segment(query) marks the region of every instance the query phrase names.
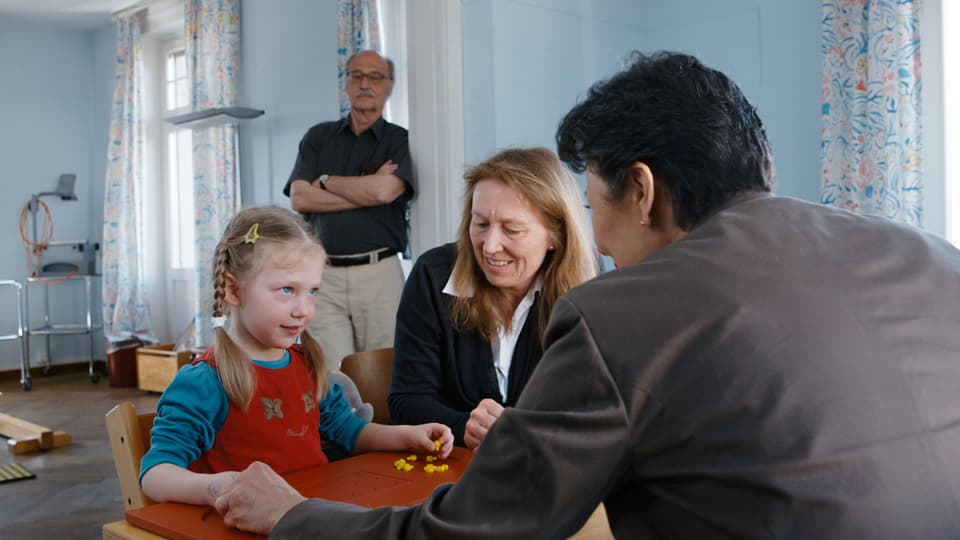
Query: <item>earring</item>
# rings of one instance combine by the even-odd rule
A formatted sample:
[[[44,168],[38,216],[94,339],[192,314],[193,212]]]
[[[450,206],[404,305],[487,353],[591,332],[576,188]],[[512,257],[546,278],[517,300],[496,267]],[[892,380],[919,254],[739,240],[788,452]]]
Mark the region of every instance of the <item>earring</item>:
[[[640,225],[644,226],[648,225],[648,221],[641,219],[639,222]]]

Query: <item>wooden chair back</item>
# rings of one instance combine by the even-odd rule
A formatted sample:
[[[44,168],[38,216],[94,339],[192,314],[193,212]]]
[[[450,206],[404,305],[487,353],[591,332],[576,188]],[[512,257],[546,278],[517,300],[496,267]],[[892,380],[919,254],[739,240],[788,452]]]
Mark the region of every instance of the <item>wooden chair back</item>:
[[[112,452],[124,502],[125,510],[140,508],[154,503],[140,490],[139,477],[141,460],[150,446],[150,433],[156,413],[137,413],[132,402],[122,402],[109,411],[105,416],[106,424]]]
[[[363,401],[373,406],[373,421],[380,424],[390,424],[391,422],[387,400],[390,390],[392,380],[393,348],[383,348],[374,350],[354,353],[343,358],[340,367],[340,371],[345,374],[354,382]]]

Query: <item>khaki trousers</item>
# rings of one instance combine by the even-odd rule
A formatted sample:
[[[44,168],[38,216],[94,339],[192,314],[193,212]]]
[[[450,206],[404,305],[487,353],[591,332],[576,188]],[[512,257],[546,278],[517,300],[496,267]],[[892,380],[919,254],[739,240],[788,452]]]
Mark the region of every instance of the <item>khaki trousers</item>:
[[[316,300],[316,315],[308,330],[322,346],[328,368],[332,370],[338,369],[342,358],[355,352],[390,347],[394,345],[395,321],[404,279],[398,255],[374,263],[347,267],[325,266],[322,284]]]

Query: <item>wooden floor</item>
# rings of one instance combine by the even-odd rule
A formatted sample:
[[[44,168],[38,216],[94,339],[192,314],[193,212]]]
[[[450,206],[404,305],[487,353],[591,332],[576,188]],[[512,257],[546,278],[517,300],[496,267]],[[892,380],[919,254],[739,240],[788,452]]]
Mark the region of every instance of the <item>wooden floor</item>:
[[[122,519],[123,507],[104,421],[104,414],[120,401],[132,400],[138,411],[154,411],[159,396],[131,388],[111,388],[106,376],[101,376],[99,384],[92,384],[86,373],[34,377],[32,390],[24,392],[17,381],[0,381],[0,411],[30,422],[72,434],[73,444],[66,447],[15,456],[6,449],[5,439],[0,438],[0,464],[18,462],[36,474],[37,478],[0,484],[0,538],[6,540],[47,539],[81,539],[88,540],[101,538],[101,524]]]

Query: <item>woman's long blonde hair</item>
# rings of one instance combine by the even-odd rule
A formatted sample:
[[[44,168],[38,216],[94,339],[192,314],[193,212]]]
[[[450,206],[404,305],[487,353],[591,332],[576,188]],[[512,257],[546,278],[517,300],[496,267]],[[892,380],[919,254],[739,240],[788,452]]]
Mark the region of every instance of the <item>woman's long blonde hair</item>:
[[[230,306],[225,301],[226,274],[230,273],[238,280],[249,277],[261,270],[270,259],[282,253],[302,253],[319,250],[325,257],[323,247],[307,223],[298,215],[277,206],[260,206],[243,209],[231,220],[217,245],[213,260],[213,317],[223,317],[228,315]],[[215,357],[218,375],[230,402],[245,410],[254,395],[256,382],[250,360],[233,341],[224,327],[216,328]],[[300,338],[310,373],[318,383],[318,393],[327,388],[329,376],[320,345],[305,329]]]
[[[472,297],[456,296],[452,304],[452,319],[457,328],[478,331],[487,341],[496,338],[499,326],[509,330],[513,313],[506,313],[503,294],[487,281],[474,255],[469,231],[473,212],[473,195],[477,184],[483,179],[496,179],[504,182],[526,200],[546,225],[555,249],[548,253],[539,272],[542,284],[540,300],[538,337],[542,339],[551,312],[557,299],[572,288],[596,276],[597,272],[597,258],[590,239],[586,212],[575,181],[553,152],[544,147],[503,150],[468,171],[464,177],[467,184],[464,199],[464,208],[458,234],[457,251],[453,282],[457,291],[472,291]]]

